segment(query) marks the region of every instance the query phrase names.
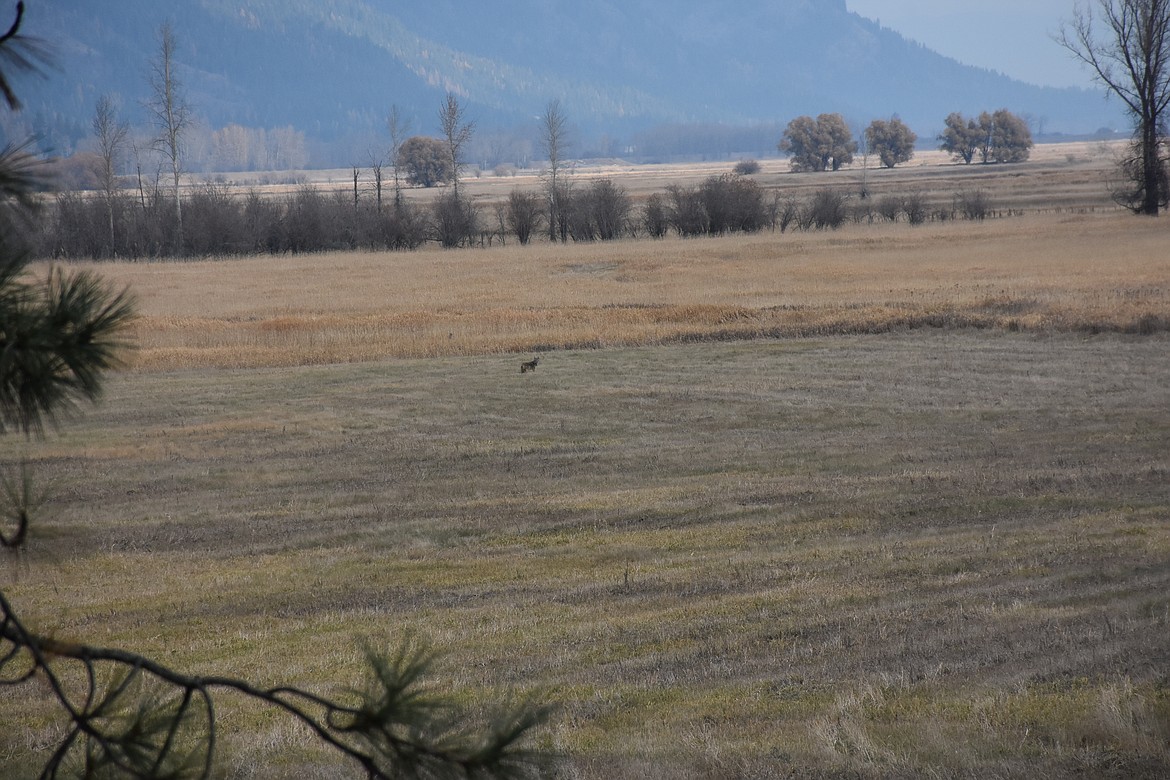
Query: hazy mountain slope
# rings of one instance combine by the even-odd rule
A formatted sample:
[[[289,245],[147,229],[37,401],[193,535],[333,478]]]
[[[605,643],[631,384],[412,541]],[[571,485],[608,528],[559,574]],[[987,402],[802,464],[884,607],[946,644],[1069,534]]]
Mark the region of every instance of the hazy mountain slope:
[[[1049,118],[1049,125],[1065,125],[1070,131],[1095,129],[1114,116],[1098,96],[1079,90],[1042,89],[951,61],[847,11],[844,0],[740,0],[735,3],[643,0],[595,0],[587,4],[556,0],[505,0],[472,4],[451,0],[414,4],[368,0],[368,6],[393,14],[415,33],[494,62],[507,62],[538,73],[575,75],[578,80],[601,85],[628,84],[669,104],[673,113],[645,103],[625,103],[628,114],[735,122],[786,119],[797,114],[839,109],[858,122],[897,112],[924,131],[936,127],[951,110],[975,111],[1003,106]]]
[[[152,0],[29,0],[28,29],[55,44],[62,71],[30,91],[30,113],[46,133],[83,134],[98,94],[119,94],[130,118],[140,120],[148,64],[161,22],[171,20],[179,36],[181,72],[193,102],[212,127],[234,122],[252,126],[294,125],[313,137],[327,139],[378,127],[391,103],[401,106],[429,133],[439,99],[446,89],[460,94],[482,126],[529,124],[549,98],[560,97],[574,121],[586,129],[622,132],[666,121],[785,121],[799,114],[840,111],[856,124],[897,112],[922,134],[935,132],[947,113],[1005,107],[1046,118],[1049,129],[1081,133],[1118,120],[1117,111],[1088,91],[1041,89],[953,62],[847,11],[844,0],[673,0],[592,0],[588,3],[547,0]]]

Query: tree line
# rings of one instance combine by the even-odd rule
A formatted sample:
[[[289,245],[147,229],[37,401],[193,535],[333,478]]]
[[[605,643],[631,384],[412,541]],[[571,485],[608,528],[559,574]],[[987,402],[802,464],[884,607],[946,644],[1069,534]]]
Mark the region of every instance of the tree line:
[[[59,193],[32,237],[39,256],[82,259],[269,254],[343,250],[410,250],[429,243],[451,248],[515,240],[523,246],[542,234],[551,242],[588,242],[675,234],[690,237],[770,230],[837,228],[849,220],[902,219],[912,223],[969,214],[969,208],[923,210],[914,204],[923,200],[918,194],[879,204],[848,204],[844,193],[822,192],[802,200],[762,188],[751,176],[760,166],[743,160],[734,173],[711,177],[696,186],[675,185],[636,204],[625,189],[610,179],[585,180],[575,175],[565,156],[570,143],[568,118],[557,100],[550,102],[539,120],[540,149],[546,160],[539,189],[514,189],[504,201],[484,206],[460,188],[466,148],[476,130],[457,97],[448,94],[436,115],[441,137],[415,135],[396,107],[386,120],[390,143],[383,153],[371,152],[367,167],[353,166],[353,187],[326,192],[306,185],[285,196],[266,196],[255,190],[239,194],[223,183],[206,182],[183,195],[179,183],[184,104],[177,90],[167,88],[168,29],[163,29],[155,73],[160,146],[170,163],[167,180],[137,181],[137,190],[122,190],[114,170],[118,145],[126,130],[101,100],[93,123],[103,164],[97,196],[73,192]],[[841,115],[825,114],[790,121],[778,148],[790,154],[793,171],[834,171],[852,163],[859,146]],[[984,162],[1025,160],[1032,141],[1023,122],[1004,110],[964,123],[960,114],[950,115],[942,147],[970,163],[975,153],[953,144],[951,125],[965,132],[961,142],[982,153]],[[917,137],[899,118],[873,121],[864,131],[865,152],[891,168],[912,158]],[[447,184],[442,194],[426,205],[404,196],[406,187],[431,187]]]
[[[892,168],[913,158],[918,137],[897,115],[888,120],[876,119],[861,132],[864,148],[860,145],[843,116],[836,113],[826,113],[816,117],[800,116],[789,123],[778,146],[780,151],[789,155],[793,172],[835,171],[854,163],[856,155],[861,148],[865,156],[875,155],[883,167]],[[984,111],[977,118],[965,119],[961,113],[951,113],[945,121],[945,129],[938,138],[942,150],[950,153],[955,160],[969,164],[977,157],[985,164],[1027,161],[1034,143],[1026,121],[1004,108],[992,113]]]
[[[138,171],[136,199],[122,191],[115,170],[128,133],[107,102],[100,101],[93,121],[99,156],[99,199],[62,194],[35,247],[40,254],[57,257],[122,257],[310,251],[347,248],[410,249],[432,241],[448,248],[515,238],[525,244],[540,230],[553,242],[603,240],[636,235],[660,236],[671,230],[685,236],[755,230],[808,222],[780,217],[799,214],[800,208],[773,192],[769,198],[747,177],[713,179],[696,188],[675,188],[649,198],[639,211],[621,188],[608,181],[582,184],[567,174],[568,120],[557,101],[551,101],[539,122],[539,145],[547,159],[540,192],[532,196],[518,191],[488,213],[460,192],[460,175],[475,128],[456,97],[448,95],[438,115],[442,138],[413,134],[395,107],[387,121],[391,143],[386,151],[369,151],[368,167],[373,177],[373,204],[363,198],[360,166],[353,166],[352,210],[345,193],[324,194],[306,187],[286,199],[269,200],[253,192],[240,199],[221,186],[208,183],[184,199],[180,186],[185,135],[191,126],[190,111],[172,65],[175,46],[172,30],[163,26],[149,81],[152,97],[148,103],[158,131],[152,145],[164,161],[170,186],[169,206],[158,170],[152,183]],[[1122,165],[1125,185],[1117,193],[1118,200],[1139,213],[1158,213],[1170,191],[1165,160],[1164,111],[1170,98],[1167,76],[1168,0],[1098,0],[1101,16],[1117,34],[1117,43],[1095,37],[1092,14],[1080,16],[1063,43],[1097,70],[1102,80],[1130,104],[1138,130],[1133,153]],[[871,155],[890,169],[913,158],[917,137],[897,116],[873,121],[856,137],[840,113],[794,118],[785,129],[777,148],[789,155],[792,171],[836,171],[853,164],[859,150],[866,168]],[[946,117],[939,147],[964,164],[1016,163],[1028,159],[1033,143],[1026,121],[1005,109],[968,118],[957,112]],[[451,185],[429,208],[410,204],[402,196],[403,186],[434,186]],[[383,190],[393,185],[393,207],[386,208]]]
[[[306,185],[284,196],[266,196],[254,190],[239,194],[223,183],[207,182],[183,197],[184,244],[176,252],[174,204],[162,189],[141,200],[139,196],[63,193],[50,202],[26,237],[33,255],[63,260],[204,256],[236,256],[352,250],[412,250],[430,244],[451,248],[535,241],[584,242],[663,237],[672,234],[687,238],[770,231],[833,229],[850,222],[905,221],[912,224],[959,218],[982,219],[995,213],[985,192],[979,191],[979,209],[970,209],[971,191],[932,200],[919,191],[868,199],[854,198],[849,188],[825,188],[802,198],[763,188],[748,175],[730,173],[711,177],[696,185],[673,185],[638,202],[620,185],[610,179],[560,181],[554,197],[543,190],[514,188],[504,200],[486,206],[450,188],[430,203],[387,198],[380,207],[370,189],[364,184],[355,203],[352,190],[323,191]]]
[[[675,188],[650,198],[638,213],[625,190],[608,180],[582,184],[568,174],[569,121],[558,101],[551,101],[538,122],[539,145],[547,161],[539,194],[517,192],[487,213],[460,190],[460,178],[476,128],[457,97],[448,93],[437,114],[440,137],[417,135],[396,106],[387,117],[388,147],[370,149],[365,163],[373,182],[363,182],[363,166],[353,165],[352,199],[347,191],[324,193],[306,186],[286,198],[269,199],[253,191],[239,198],[223,185],[208,181],[184,196],[185,153],[194,115],[175,67],[176,40],[172,27],[161,27],[148,79],[150,98],[146,103],[156,131],[150,145],[162,162],[151,177],[138,168],[135,191],[125,191],[117,171],[129,142],[129,131],[110,98],[99,98],[93,119],[98,197],[62,193],[35,236],[35,251],[45,257],[72,258],[155,257],[297,252],[345,249],[412,249],[430,241],[450,248],[513,238],[526,245],[536,232],[545,232],[550,242],[606,240],[642,234],[659,237],[672,230],[684,236],[760,230],[802,221],[780,219],[781,213],[796,214],[797,208],[774,193],[769,197],[747,176],[715,177],[695,189]],[[791,155],[792,170],[837,170],[852,163],[858,145],[840,114],[793,119],[778,146]],[[984,162],[1025,159],[1032,140],[1024,124],[1004,110],[977,124],[963,140],[985,149]],[[917,137],[899,118],[873,121],[864,132],[865,150],[890,168],[912,158]],[[432,187],[443,184],[450,187],[428,207],[409,203],[402,194],[406,186]],[[224,133],[240,150],[248,147],[248,133]],[[978,139],[975,128],[987,131]]]

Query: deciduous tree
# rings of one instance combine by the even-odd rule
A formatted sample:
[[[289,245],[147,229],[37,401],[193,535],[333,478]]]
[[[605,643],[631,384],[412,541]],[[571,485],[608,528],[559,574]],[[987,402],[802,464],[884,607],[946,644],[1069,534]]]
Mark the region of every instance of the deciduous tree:
[[[446,155],[451,174],[451,179],[453,186],[453,194],[456,200],[459,196],[459,177],[463,162],[463,151],[471,138],[475,124],[466,119],[465,110],[454,94],[448,93],[439,114],[440,123],[445,142]]]
[[[254,165],[253,143],[260,134],[255,130],[234,123],[211,133],[211,163],[214,169],[220,171],[250,171]]]
[[[938,139],[940,143],[940,149],[952,155],[953,159],[962,161],[966,164],[970,164],[973,160],[979,146],[983,133],[978,122],[973,119],[965,119],[961,113],[956,112],[949,114],[945,121],[945,127]]]
[[[98,99],[92,123],[92,128],[97,141],[101,167],[99,173],[100,186],[106,209],[109,245],[111,253],[116,246],[115,227],[115,204],[119,188],[118,181],[118,170],[122,163],[126,154],[130,128],[126,122],[118,119],[116,107],[113,101],[109,96],[104,95]]]
[[[412,136],[401,145],[395,166],[400,169],[410,183],[428,188],[452,180],[453,173],[447,148],[441,140],[425,136]]]
[[[267,165],[269,170],[302,170],[309,162],[309,153],[304,133],[291,126],[269,129],[265,135],[265,150],[267,158]]]
[[[1166,156],[1167,111],[1170,107],[1170,0],[1094,0],[1077,9],[1072,21],[1063,27],[1057,40],[1076,57],[1089,66],[1098,80],[1124,103],[1134,122],[1133,153],[1123,167],[1123,172],[1133,186],[1118,194],[1121,201],[1136,213],[1154,216],[1170,204],[1170,184]]]
[[[893,117],[889,121],[877,119],[873,121],[865,131],[865,136],[869,153],[876,154],[885,167],[892,168],[913,158],[917,136],[899,117]]]
[[[402,181],[399,167],[400,151],[410,132],[410,121],[403,116],[399,106],[392,106],[387,119],[387,127],[391,141],[389,158],[392,170],[395,199],[395,208],[400,209],[402,205]]]
[[[568,193],[561,180],[561,175],[567,143],[567,119],[559,100],[554,99],[548,103],[540,119],[540,144],[548,160],[548,167],[541,173],[544,180],[548,209],[549,240],[555,242],[558,236],[558,231],[565,226],[561,213],[564,209],[564,202]],[[566,231],[561,231],[562,241],[566,236]]]
[[[1006,109],[1000,109],[993,113],[983,112],[979,117],[980,137],[979,150],[983,162],[1011,163],[1027,161],[1034,143],[1029,128],[1024,120]]]
[[[778,146],[781,151],[791,155],[791,166],[793,171],[837,171],[843,166],[851,163],[858,146],[841,114],[822,114],[815,119],[808,116],[799,117],[789,123]]]
[[[183,234],[180,183],[184,161],[184,139],[194,121],[181,81],[176,72],[177,39],[171,25],[165,22],[158,31],[158,48],[150,66],[149,79],[150,96],[146,103],[158,133],[153,140],[153,147],[163,155],[170,169],[174,201],[176,224],[176,251],[182,251]]]

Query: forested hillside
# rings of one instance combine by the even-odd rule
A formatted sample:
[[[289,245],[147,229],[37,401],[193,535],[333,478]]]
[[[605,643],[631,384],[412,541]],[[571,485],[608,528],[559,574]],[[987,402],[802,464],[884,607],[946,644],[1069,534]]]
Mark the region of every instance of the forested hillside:
[[[94,104],[101,94],[117,95],[131,123],[143,121],[140,104],[159,25],[170,20],[180,41],[179,62],[192,105],[206,126],[294,127],[316,142],[329,142],[379,131],[391,104],[401,106],[420,131],[431,132],[435,108],[446,90],[460,95],[482,127],[510,128],[528,124],[550,98],[559,97],[577,127],[588,133],[626,137],[656,125],[713,122],[735,125],[784,122],[802,113],[840,112],[857,124],[897,113],[926,138],[938,130],[948,112],[1005,108],[1037,118],[1049,132],[1083,133],[1118,122],[1117,110],[1095,92],[1038,88],[949,60],[847,11],[845,0],[740,0],[733,2],[630,0],[494,0],[474,3],[452,0],[407,3],[379,0],[28,0],[27,30],[53,44],[60,70],[34,90],[25,121],[54,149],[67,152],[87,131]]]

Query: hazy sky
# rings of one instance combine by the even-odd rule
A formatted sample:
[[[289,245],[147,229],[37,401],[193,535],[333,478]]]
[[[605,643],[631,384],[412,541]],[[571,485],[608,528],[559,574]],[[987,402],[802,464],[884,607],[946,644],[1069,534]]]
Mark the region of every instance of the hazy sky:
[[[1091,78],[1069,54],[1050,38],[1058,31],[1062,21],[1070,18],[1077,4],[1076,0],[982,0],[974,4],[967,0],[847,0],[848,8],[863,16],[879,20],[882,24],[945,55],[965,63],[993,69],[1029,83],[1056,86],[1091,86]]]

